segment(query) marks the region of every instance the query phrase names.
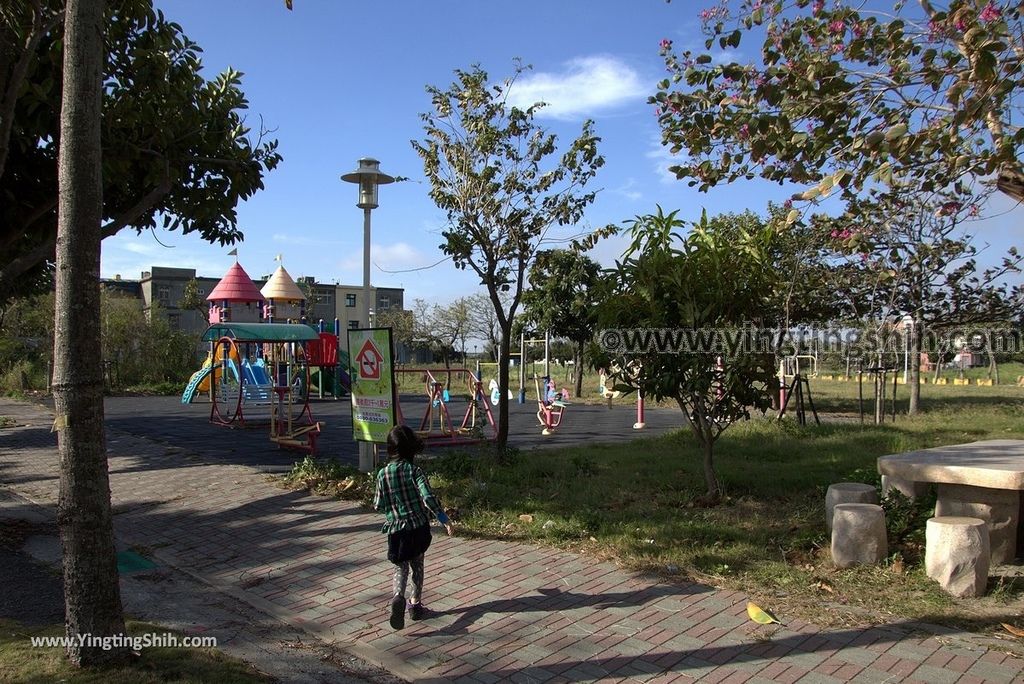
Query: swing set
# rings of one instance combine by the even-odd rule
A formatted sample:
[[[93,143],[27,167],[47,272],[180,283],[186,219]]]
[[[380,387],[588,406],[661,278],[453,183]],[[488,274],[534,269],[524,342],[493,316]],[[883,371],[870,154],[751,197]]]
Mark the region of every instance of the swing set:
[[[468,368],[434,369],[399,369],[394,370],[398,387],[404,386],[403,380],[410,377],[414,386],[417,381],[422,383],[426,400],[426,408],[416,432],[427,444],[445,446],[476,443],[495,439],[497,435],[496,425],[491,411],[489,399],[478,376]],[[403,425],[406,421],[399,394],[396,409],[398,423]],[[453,410],[457,401],[465,401],[466,407],[460,418],[457,412]],[[466,391],[458,394],[452,392],[453,382],[464,385]],[[443,374],[444,382],[437,378]]]

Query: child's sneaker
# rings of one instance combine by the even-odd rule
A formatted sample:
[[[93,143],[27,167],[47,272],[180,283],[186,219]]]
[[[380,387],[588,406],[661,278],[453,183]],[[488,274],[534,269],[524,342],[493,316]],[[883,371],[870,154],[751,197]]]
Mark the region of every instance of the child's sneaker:
[[[417,621],[423,619],[426,615],[426,610],[422,603],[409,603],[409,613],[412,620]]]
[[[390,625],[394,630],[401,630],[405,624],[404,616],[405,610],[405,600],[403,595],[396,595],[391,602]]]

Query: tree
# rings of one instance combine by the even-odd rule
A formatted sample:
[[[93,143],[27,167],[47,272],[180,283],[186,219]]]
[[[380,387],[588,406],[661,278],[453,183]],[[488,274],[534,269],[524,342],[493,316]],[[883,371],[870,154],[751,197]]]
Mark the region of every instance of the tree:
[[[431,319],[441,343],[441,349],[446,367],[450,365],[450,355],[452,351],[458,352],[465,363],[465,355],[466,341],[470,334],[470,306],[467,297],[460,297],[446,306],[434,305]]]
[[[200,290],[197,278],[192,278],[186,284],[183,289],[182,298],[179,303],[179,307],[183,310],[196,310],[208,324],[209,322],[209,304],[204,296],[199,293]]]
[[[393,307],[377,312],[374,317],[375,327],[391,327],[393,343],[396,347],[403,346],[408,349],[416,346],[414,341],[415,335],[414,320],[412,312],[398,307]]]
[[[104,199],[102,237],[109,237],[129,226],[139,232],[156,229],[158,223],[167,229],[198,233],[209,242],[232,243],[243,237],[237,226],[236,205],[263,187],[263,175],[280,162],[276,141],[264,141],[262,130],[254,140],[241,114],[248,106],[240,87],[241,74],[230,69],[209,82],[201,76],[200,48],[184,35],[180,27],[152,8],[151,0],[114,0],[108,7],[102,119]],[[53,264],[58,200],[56,156],[59,143],[59,115],[63,82],[61,72],[63,36],[59,21],[61,3],[56,0],[15,0],[0,11],[0,300],[45,284]]]
[[[686,224],[674,212],[665,215],[659,206],[657,214],[637,217],[631,224],[632,243],[602,286],[599,323],[603,329],[617,329],[616,337],[602,334],[607,363],[619,385],[658,399],[673,399],[684,413],[703,454],[703,470],[709,499],[717,500],[721,492],[714,465],[714,444],[732,422],[749,416],[750,409],[767,410],[771,400],[770,382],[775,372],[774,353],[762,349],[754,327],[765,327],[764,312],[770,310],[770,294],[779,288],[779,274],[770,257],[775,230],[765,226],[754,232],[741,225],[724,232],[704,214],[684,238],[679,232]],[[737,349],[714,343],[689,345],[684,339],[699,340],[713,330],[732,329]],[[675,341],[641,336],[643,329],[655,329],[676,337]]]
[[[912,317],[903,352],[909,359],[909,414],[918,413],[920,396],[920,356],[925,338],[935,339],[935,334],[965,327],[1009,321],[1018,313],[1021,302],[1008,291],[1006,276],[1019,273],[1022,258],[1013,247],[999,265],[978,272],[976,258],[979,252],[965,226],[979,210],[977,204],[963,205],[956,200],[957,194],[929,201],[908,193],[899,199],[875,192],[871,198],[852,201],[844,214],[838,217],[814,216],[814,228],[833,242],[833,249],[847,259],[845,281],[835,280],[836,292],[844,292],[851,302],[856,302],[858,317],[873,323],[877,331],[903,316]],[[885,350],[899,353],[899,348]],[[928,351],[941,351],[932,346]]]
[[[501,331],[494,307],[486,293],[478,293],[468,297],[470,335],[484,341],[483,351],[491,357],[494,361],[498,361]],[[506,306],[505,298],[503,298],[503,306]]]
[[[63,66],[64,97],[61,109],[58,165],[59,187],[59,217],[57,236],[54,396],[60,466],[60,478],[57,519],[62,545],[68,657],[79,666],[123,661],[131,654],[124,645],[106,650],[95,644],[105,638],[125,634],[113,532],[108,469],[104,432],[100,329],[100,285],[98,280],[103,202],[101,147],[104,13],[102,0],[68,0],[65,18]],[[81,635],[97,640],[87,645],[76,640]]]
[[[559,158],[555,156],[557,139],[534,121],[540,102],[524,110],[507,105],[508,92],[525,68],[517,63],[513,76],[500,84],[490,85],[488,74],[478,66],[455,72],[456,80],[445,90],[429,85],[433,111],[422,115],[426,139],[411,143],[422,159],[435,204],[447,214],[448,223],[441,248],[459,269],[472,269],[486,289],[501,332],[499,347],[499,410],[496,444],[505,447],[508,437],[508,393],[511,333],[525,285],[527,269],[543,238],[554,225],[575,225],[596,194],[582,191],[604,162],[597,149],[598,139],[589,120],[583,124],[581,134]]]
[[[585,255],[572,250],[549,250],[538,253],[529,273],[530,288],[523,295],[525,317],[537,328],[568,339],[572,343],[575,371],[575,396],[579,397],[582,393],[585,347],[593,338],[597,328],[597,287],[601,272],[601,266]]]
[[[660,47],[672,76],[661,82],[652,102],[657,104],[663,143],[676,152],[686,150],[687,158],[672,170],[704,191],[721,183],[758,175],[769,180],[812,185],[796,199],[815,200],[839,189],[846,200],[873,184],[926,192],[944,188],[1001,173],[1000,187],[1009,192],[1022,181],[1018,151],[1024,136],[1020,121],[1024,27],[1018,2],[951,0],[944,6],[921,0],[919,12],[897,1],[890,16],[850,2],[743,0],[734,14],[726,3],[701,12],[708,48],[737,49],[745,37],[762,37],[760,64],[716,63],[711,54],[673,53],[671,41],[663,40]]]

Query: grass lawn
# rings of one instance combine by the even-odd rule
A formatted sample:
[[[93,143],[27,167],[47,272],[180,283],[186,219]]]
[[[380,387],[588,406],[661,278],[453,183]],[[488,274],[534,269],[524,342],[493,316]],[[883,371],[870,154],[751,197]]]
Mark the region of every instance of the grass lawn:
[[[245,663],[232,659],[213,649],[156,647],[143,649],[140,656],[130,665],[113,668],[96,668],[78,669],[68,663],[61,648],[32,648],[30,638],[36,636],[64,636],[63,626],[29,627],[9,621],[0,621],[0,682],[73,682],[83,684],[136,684],[217,682],[221,684],[269,682],[273,680],[257,672]],[[145,623],[129,622],[127,626],[129,635],[153,633],[163,635],[169,631],[164,628]]]
[[[904,618],[954,624],[980,630],[998,627],[998,622],[1020,622],[1024,579],[993,579],[987,598],[960,602],[945,595],[923,573],[923,527],[931,512],[924,506],[897,505],[889,511],[891,554],[884,566],[841,571],[832,566],[824,523],[824,494],[829,484],[842,481],[879,482],[874,460],[881,455],[927,447],[995,438],[1024,438],[1024,388],[925,386],[922,392],[923,415],[877,426],[848,421],[801,428],[792,423],[754,420],[732,426],[717,443],[716,462],[727,500],[714,508],[696,507],[693,502],[704,490],[699,451],[688,431],[640,441],[624,446],[582,445],[571,449],[520,453],[504,464],[492,456],[446,455],[426,465],[445,504],[459,508],[464,534],[535,541],[614,560],[629,568],[743,590],[790,617],[801,616],[822,624],[851,624]],[[856,383],[811,381],[815,404],[822,413],[856,413]],[[901,387],[896,409],[906,405],[906,387]]]
[[[423,462],[446,506],[459,509],[461,535],[511,539],[547,544],[617,562],[627,568],[654,573],[671,581],[695,580],[718,587],[743,590],[784,619],[801,617],[823,625],[839,626],[909,619],[954,625],[977,631],[999,631],[1001,621],[1024,627],[1024,578],[993,578],[986,598],[959,601],[944,594],[923,572],[924,525],[935,499],[917,503],[889,501],[890,556],[882,566],[839,570],[832,565],[824,520],[824,497],[828,485],[845,480],[879,484],[876,457],[921,448],[995,438],[1024,438],[1024,388],[1013,386],[922,386],[922,415],[877,426],[858,422],[857,383],[811,380],[811,391],[825,424],[798,427],[791,417],[781,423],[760,418],[731,426],[716,445],[716,467],[726,495],[723,503],[710,509],[695,502],[705,490],[698,447],[688,430],[635,441],[625,446],[587,444],[586,426],[569,424],[580,436],[580,447],[513,453],[503,458],[492,452],[444,452]],[[308,462],[293,478],[323,492],[336,492],[335,483],[353,474],[345,469],[326,471]],[[372,496],[372,480],[356,475],[342,496],[353,498]],[[897,413],[906,410],[907,387],[898,387]]]

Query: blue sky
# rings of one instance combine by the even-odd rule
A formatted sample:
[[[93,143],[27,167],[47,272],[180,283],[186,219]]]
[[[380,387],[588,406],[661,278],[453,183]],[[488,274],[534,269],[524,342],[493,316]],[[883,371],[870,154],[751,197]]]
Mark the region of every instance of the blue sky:
[[[362,211],[355,207],[356,187],[338,179],[366,155],[379,159],[384,172],[411,180],[380,188],[380,207],[373,211],[372,281],[375,285],[405,287],[406,298],[445,302],[481,289],[473,277],[445,262],[429,270],[407,271],[442,260],[440,231],[446,219],[430,200],[422,166],[408,141],[424,137],[420,114],[430,109],[425,85],[448,86],[455,70],[479,63],[497,81],[510,75],[517,56],[534,67],[518,84],[513,99],[548,101],[540,121],[568,145],[586,118],[593,118],[606,164],[592,184],[599,194],[580,227],[562,230],[562,236],[655,211],[656,204],[695,220],[704,207],[710,214],[748,209],[763,212],[769,200],[784,201],[794,190],[757,181],[733,184],[702,195],[667,175],[668,153],[660,145],[656,117],[646,100],[665,73],[657,43],[670,38],[678,49],[703,47],[697,16],[703,4],[657,0],[530,0],[513,3],[455,0],[355,3],[326,0],[295,0],[295,11],[286,11],[283,0],[156,0],[156,5],[204,49],[205,75],[209,80],[228,65],[244,73],[243,88],[250,102],[249,121],[255,130],[261,119],[279,141],[284,162],[265,178],[266,189],[239,207],[239,221],[246,240],[238,246],[240,262],[253,277],[273,272],[277,253],[292,275],[356,284],[362,281]],[[201,275],[221,276],[234,260],[225,249],[179,233],[157,232],[158,239],[128,231],[103,242],[102,276],[133,278],[154,265],[196,268]],[[1020,236],[1020,207],[979,227],[980,243],[989,242],[992,261]],[[621,250],[621,240],[600,245],[593,255],[607,265]]]

